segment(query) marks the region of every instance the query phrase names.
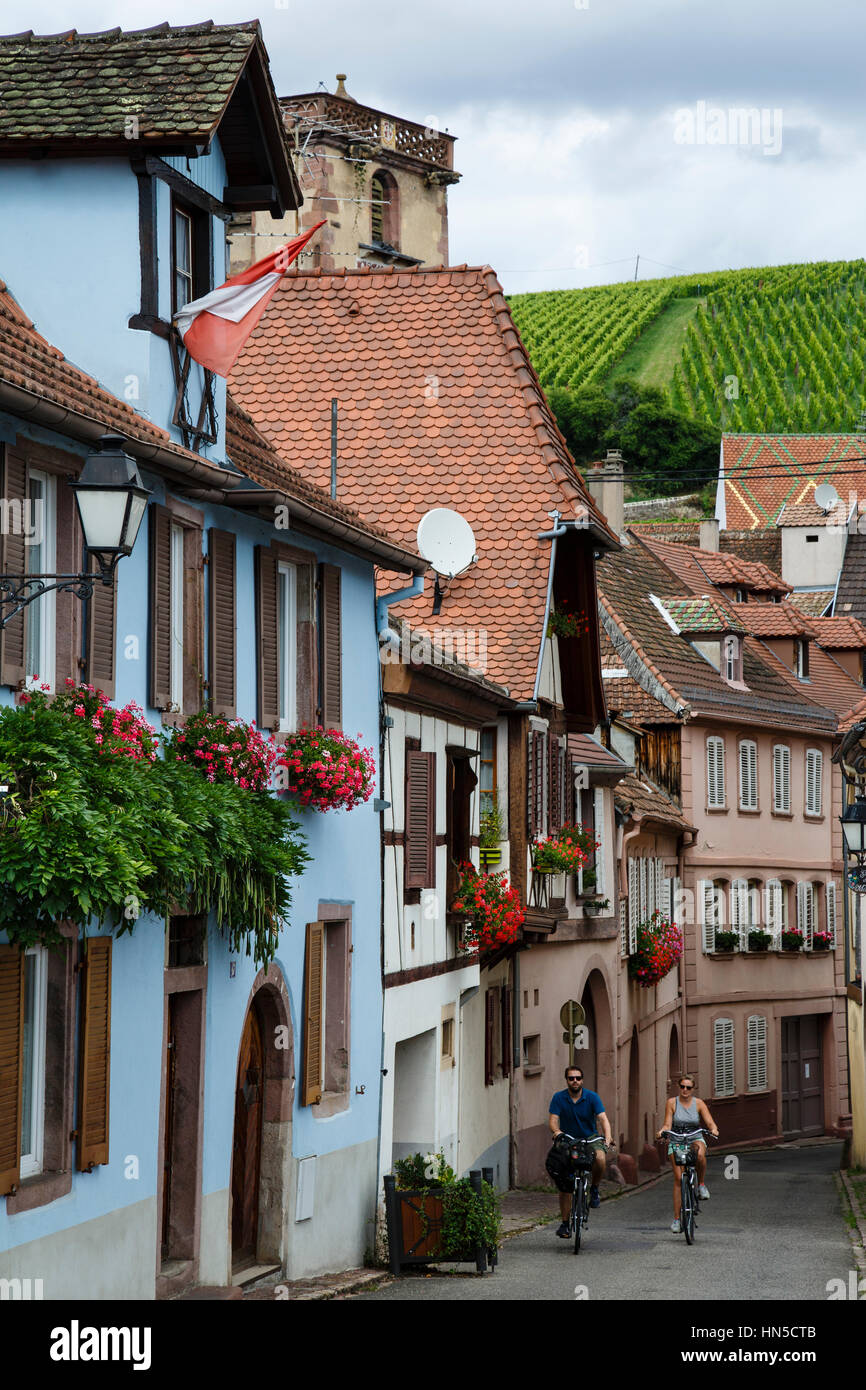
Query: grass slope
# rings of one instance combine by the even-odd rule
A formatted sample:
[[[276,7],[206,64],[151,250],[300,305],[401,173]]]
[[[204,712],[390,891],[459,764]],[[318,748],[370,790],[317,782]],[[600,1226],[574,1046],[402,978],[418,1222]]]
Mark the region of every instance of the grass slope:
[[[531,293],[511,297],[511,310],[543,385],[576,389],[633,374],[641,384],[666,386],[676,410],[727,430],[754,432],[835,432],[855,429],[866,404],[866,262],[860,260],[758,268],[572,290]]]

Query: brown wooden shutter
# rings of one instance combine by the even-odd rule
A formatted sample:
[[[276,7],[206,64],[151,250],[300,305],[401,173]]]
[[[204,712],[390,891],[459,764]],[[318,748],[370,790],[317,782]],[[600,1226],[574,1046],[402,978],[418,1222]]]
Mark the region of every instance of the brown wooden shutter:
[[[535,816],[535,743],[536,733],[530,729],[527,734],[527,828],[531,838],[536,834]]]
[[[318,689],[317,631],[315,618],[316,610],[316,566],[311,563],[296,563],[297,597],[297,662],[298,666],[296,692],[298,726],[310,727],[319,722],[317,709]]]
[[[209,695],[211,712],[226,718],[235,719],[237,710],[236,683],[236,544],[234,534],[210,527],[208,550],[209,572]]]
[[[561,813],[559,771],[559,751],[558,740],[551,735],[548,740],[548,776],[549,798],[549,831],[552,832],[561,826]]]
[[[62,690],[66,677],[78,682],[82,679],[79,659],[81,648],[81,624],[84,605],[73,593],[58,592],[56,596],[55,649],[55,687]],[[56,483],[57,522],[56,527],[56,569],[58,573],[80,573],[83,569],[83,541],[74,494],[64,478],[58,476]]]
[[[95,1165],[109,1163],[109,1119],[112,939],[107,936],[87,939],[83,978],[77,1166],[80,1171],[88,1171]]]
[[[278,626],[278,570],[276,555],[266,547],[257,545],[255,567],[257,670],[257,720],[260,728],[274,730],[279,727],[279,649]]]
[[[152,504],[148,509],[150,552],[150,704],[157,709],[167,709],[171,702],[171,516],[166,508],[158,504]]]
[[[302,1105],[317,1104],[322,1098],[323,1008],[324,922],[317,921],[306,924],[303,1049],[302,1068]]]
[[[501,990],[501,1063],[503,1078],[511,1074],[512,1025],[512,990],[503,986]]]
[[[24,952],[13,946],[1,945],[0,950],[0,1196],[15,1191],[20,1181],[20,1140],[21,1126],[24,1010]]]
[[[88,682],[104,692],[109,699],[114,699],[116,686],[116,621],[117,599],[117,570],[114,571],[111,584],[105,585],[100,578],[95,579],[87,617],[87,660]],[[91,556],[90,563],[91,572],[98,575],[99,567]]]
[[[493,1085],[495,1077],[495,1058],[494,1054],[495,1042],[496,989],[488,988],[485,995],[485,1086]]]
[[[10,446],[5,445],[2,496],[7,503],[7,534],[0,536],[0,560],[3,574],[24,574],[26,570],[26,551],[23,527],[18,527],[18,534],[14,533],[13,519],[25,503],[27,492],[27,472],[25,455]],[[25,616],[22,612],[0,631],[0,684],[18,687],[25,679]]]
[[[435,753],[406,748],[404,879],[405,889],[417,889],[435,886]]]
[[[342,657],[341,634],[341,572],[339,568],[324,563],[321,568],[322,662],[322,705],[323,723],[326,728],[342,729],[342,686],[341,665]]]

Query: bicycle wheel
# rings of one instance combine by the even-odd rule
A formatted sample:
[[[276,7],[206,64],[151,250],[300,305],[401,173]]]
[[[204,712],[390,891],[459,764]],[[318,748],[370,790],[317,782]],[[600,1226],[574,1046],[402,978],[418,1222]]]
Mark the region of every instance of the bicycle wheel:
[[[685,1167],[681,1180],[681,1226],[685,1236],[687,1244],[692,1245],[694,1241],[694,1198],[689,1169]]]
[[[570,1222],[570,1233],[575,1234],[576,1243],[575,1248],[575,1253],[579,1247],[580,1239],[580,1181],[576,1178],[573,1189]]]
[[[580,1249],[582,1232],[586,1211],[586,1202],[585,1179],[581,1173],[576,1184],[575,1195],[576,1216],[574,1226],[574,1253],[578,1254]]]

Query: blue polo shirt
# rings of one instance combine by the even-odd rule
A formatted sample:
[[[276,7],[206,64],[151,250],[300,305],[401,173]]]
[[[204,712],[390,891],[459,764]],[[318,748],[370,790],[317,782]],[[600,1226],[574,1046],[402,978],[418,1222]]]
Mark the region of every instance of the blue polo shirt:
[[[555,1093],[550,1103],[549,1112],[559,1118],[561,1130],[575,1138],[588,1138],[597,1132],[596,1117],[604,1111],[604,1106],[598,1094],[584,1087],[578,1101],[573,1101],[567,1089]]]

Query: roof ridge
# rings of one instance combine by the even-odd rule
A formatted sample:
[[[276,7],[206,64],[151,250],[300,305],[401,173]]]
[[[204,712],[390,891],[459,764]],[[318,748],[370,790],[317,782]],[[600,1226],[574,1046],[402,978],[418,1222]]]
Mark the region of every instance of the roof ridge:
[[[167,35],[181,34],[189,36],[202,35],[210,33],[223,34],[231,32],[256,32],[261,34],[261,25],[258,19],[234,23],[220,24],[212,20],[201,21],[187,25],[175,25],[165,21],[155,25],[139,29],[123,30],[119,25],[106,30],[81,32],[74,28],[50,34],[36,33],[33,29],[9,35],[0,35],[0,42],[12,44],[16,39],[22,43],[48,44],[62,42],[140,38],[157,38]]]

